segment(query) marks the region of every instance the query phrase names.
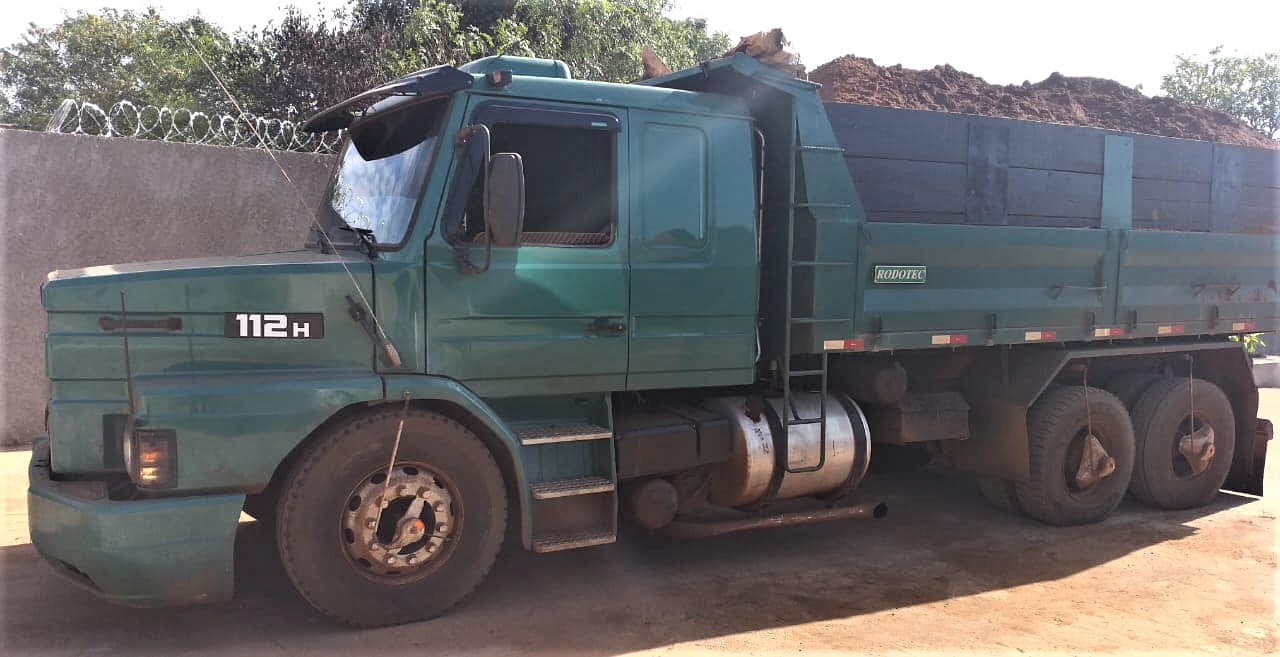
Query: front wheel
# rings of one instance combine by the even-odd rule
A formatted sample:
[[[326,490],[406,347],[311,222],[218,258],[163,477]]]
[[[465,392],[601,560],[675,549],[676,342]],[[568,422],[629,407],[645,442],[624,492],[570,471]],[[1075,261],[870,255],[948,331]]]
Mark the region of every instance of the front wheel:
[[[352,625],[366,627],[392,625],[437,617],[468,595],[488,573],[502,544],[506,525],[506,496],[500,470],[485,445],[465,427],[433,411],[410,408],[394,466],[388,470],[400,410],[398,405],[389,405],[329,427],[300,457],[283,487],[277,513],[277,541],[282,563],[295,588],[308,603],[323,614]]]

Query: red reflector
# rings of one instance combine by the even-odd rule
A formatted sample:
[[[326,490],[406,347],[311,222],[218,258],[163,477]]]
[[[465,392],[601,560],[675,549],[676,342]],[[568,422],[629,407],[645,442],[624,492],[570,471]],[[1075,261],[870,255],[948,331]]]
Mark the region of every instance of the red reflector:
[[[1055,340],[1057,336],[1055,331],[1047,330],[1042,332],[1042,339],[1047,340]]]
[[[950,335],[950,344],[966,344],[968,340],[968,335]]]
[[[1185,332],[1185,325],[1172,325],[1172,332],[1176,334]]]

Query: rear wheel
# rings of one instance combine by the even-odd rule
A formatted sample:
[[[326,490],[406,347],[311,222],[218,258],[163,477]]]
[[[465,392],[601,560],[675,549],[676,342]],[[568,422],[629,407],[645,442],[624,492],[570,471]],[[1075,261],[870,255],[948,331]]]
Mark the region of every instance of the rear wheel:
[[[1028,482],[1015,485],[1019,507],[1030,517],[1053,525],[1073,525],[1095,522],[1104,518],[1119,504],[1128,486],[1134,462],[1134,437],[1129,415],[1122,402],[1112,394],[1097,388],[1088,388],[1087,393],[1083,387],[1061,387],[1048,390],[1031,408],[1028,415],[1030,470]]]
[[[1115,395],[1124,405],[1128,409],[1132,412],[1142,394],[1161,378],[1158,374],[1146,372],[1126,372],[1111,378],[1103,388]]]
[[[1195,379],[1193,388],[1188,379],[1163,379],[1145,392],[1134,409],[1133,418],[1137,448],[1137,460],[1130,488],[1135,497],[1149,505],[1165,509],[1185,509],[1203,506],[1215,498],[1227,477],[1233,456],[1235,441],[1235,422],[1230,402],[1223,391],[1211,382]],[[1194,414],[1191,408],[1194,392]]]
[[[980,491],[985,499],[995,507],[1008,512],[1016,514],[1020,513],[1021,509],[1018,502],[1016,488],[1012,482],[996,477],[985,475],[978,475],[977,480]]]
[[[399,407],[390,405],[332,427],[300,457],[284,485],[277,513],[277,541],[284,569],[303,598],[319,612],[355,626],[384,626],[439,616],[470,593],[489,571],[503,542],[506,523],[506,496],[499,468],[483,443],[463,426],[437,413],[420,409],[409,410],[394,466],[387,470],[399,417]]]

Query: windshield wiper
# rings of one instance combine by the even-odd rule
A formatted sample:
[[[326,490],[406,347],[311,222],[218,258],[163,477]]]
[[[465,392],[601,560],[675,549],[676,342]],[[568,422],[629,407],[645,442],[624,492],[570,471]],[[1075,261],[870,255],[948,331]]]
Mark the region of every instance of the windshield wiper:
[[[367,228],[355,227],[345,223],[338,228],[341,230],[351,232],[357,236],[362,251],[371,259],[375,259],[377,242],[374,236],[374,231]]]

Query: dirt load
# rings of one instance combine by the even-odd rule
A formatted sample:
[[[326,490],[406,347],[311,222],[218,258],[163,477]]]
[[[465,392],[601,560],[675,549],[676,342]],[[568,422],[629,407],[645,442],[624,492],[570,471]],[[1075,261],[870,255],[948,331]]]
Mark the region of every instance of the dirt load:
[[[1193,106],[1168,97],[1148,97],[1134,89],[1108,79],[1064,76],[1055,72],[1040,83],[1002,86],[995,85],[945,64],[926,70],[907,69],[900,66],[880,66],[870,59],[846,54],[811,71],[810,79],[823,85],[820,94],[827,101],[963,113],[1104,128],[1147,134],[1209,141],[1280,150],[1280,143],[1253,129],[1240,120],[1222,112]]]

